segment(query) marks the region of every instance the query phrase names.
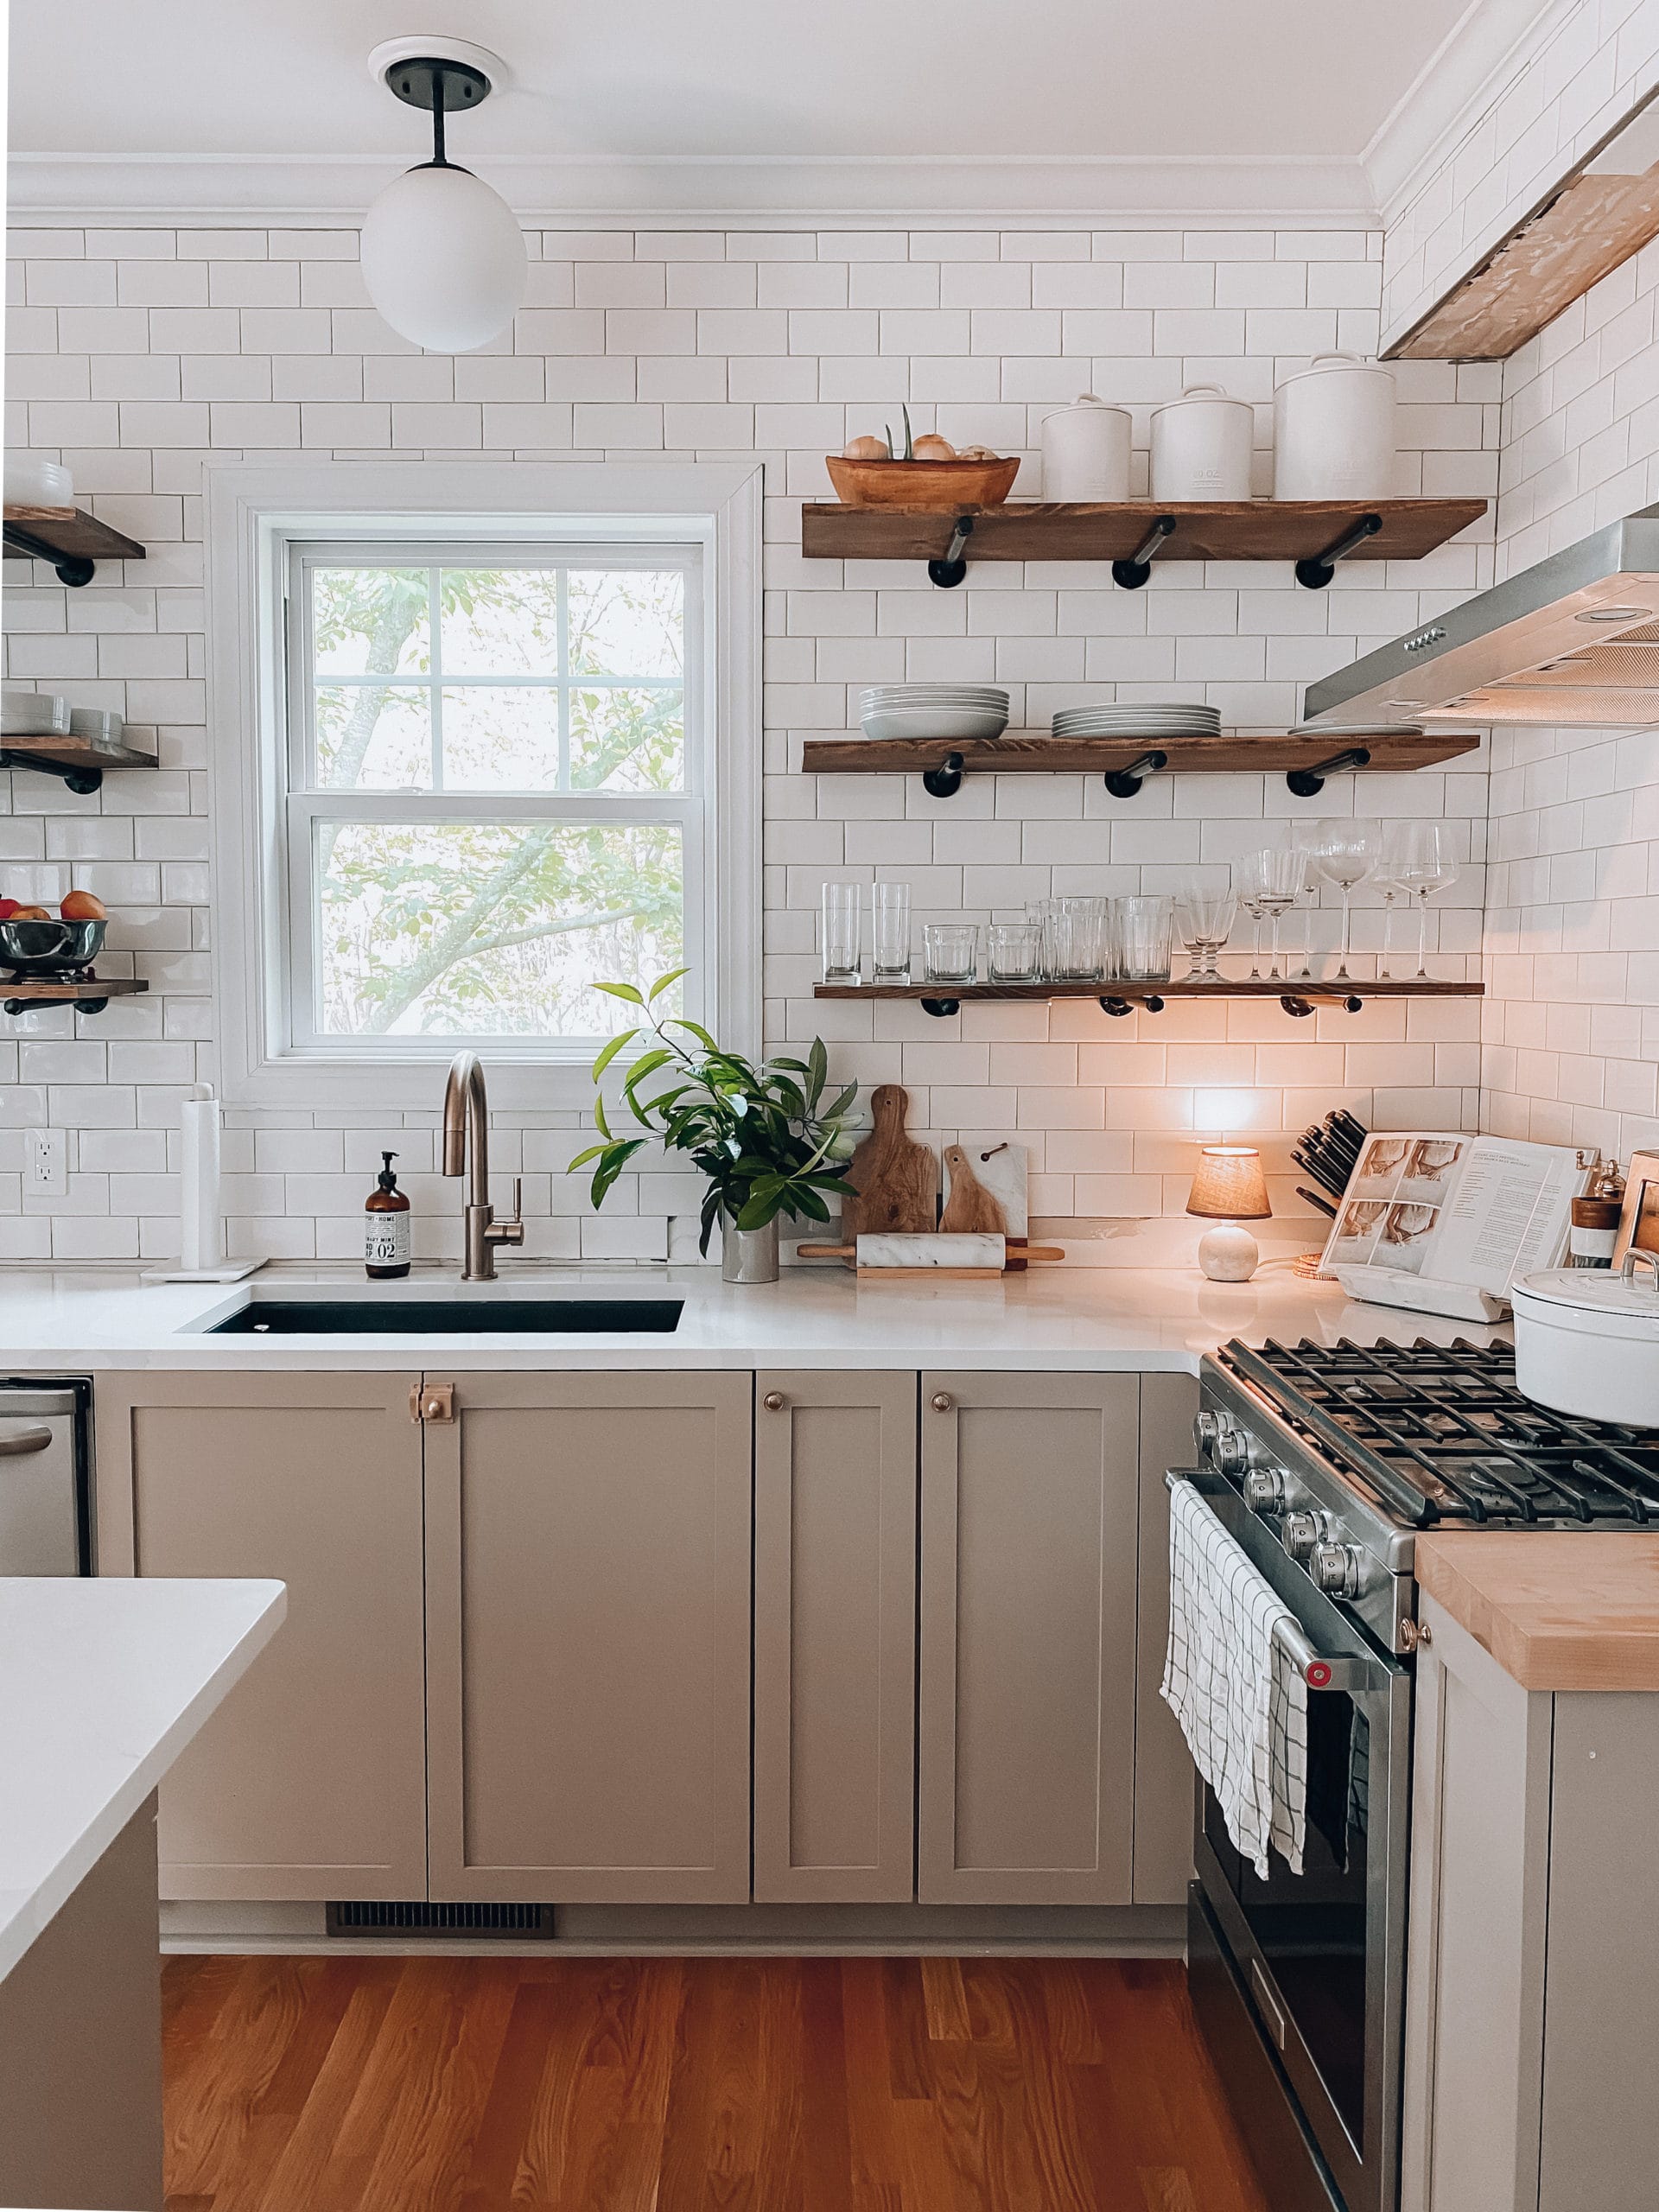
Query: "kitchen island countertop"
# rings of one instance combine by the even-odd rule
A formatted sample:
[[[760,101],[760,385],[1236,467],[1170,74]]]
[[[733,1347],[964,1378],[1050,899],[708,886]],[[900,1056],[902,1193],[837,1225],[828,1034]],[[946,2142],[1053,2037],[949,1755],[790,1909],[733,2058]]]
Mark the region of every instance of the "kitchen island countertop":
[[[1513,1531],[1440,1533],[1417,1539],[1414,1566],[1421,1587],[1476,1639],[1525,1690],[1538,1692],[1659,1692],[1659,1532],[1518,1529]]]
[[[787,1268],[778,1285],[729,1287],[713,1267],[523,1264],[489,1284],[461,1284],[452,1266],[421,1265],[403,1282],[367,1284],[359,1267],[293,1263],[235,1285],[144,1285],[135,1269],[13,1270],[0,1279],[0,1336],[6,1371],[22,1374],[131,1370],[363,1369],[546,1370],[803,1368],[912,1370],[962,1363],[988,1370],[1197,1372],[1200,1357],[1227,1338],[1491,1342],[1498,1332],[1438,1318],[1351,1302],[1335,1284],[1305,1281],[1271,1263],[1246,1285],[1210,1283],[1195,1270],[1056,1268],[981,1282],[861,1283],[842,1268]],[[684,1310],[673,1332],[259,1335],[209,1333],[249,1300],[461,1300],[470,1306],[529,1299],[683,1299]]]

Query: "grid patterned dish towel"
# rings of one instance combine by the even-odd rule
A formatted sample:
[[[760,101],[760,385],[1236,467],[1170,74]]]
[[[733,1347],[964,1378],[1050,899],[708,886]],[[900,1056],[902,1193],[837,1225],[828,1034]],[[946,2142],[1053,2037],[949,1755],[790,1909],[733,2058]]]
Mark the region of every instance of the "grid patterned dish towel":
[[[1233,1842],[1265,1879],[1270,1842],[1295,1873],[1302,1871],[1306,1832],[1307,1759],[1306,1684],[1273,1639],[1274,1623],[1294,1618],[1190,1482],[1173,1484],[1171,1499],[1171,1619],[1162,1695],[1174,1712],[1200,1773],[1215,1795]]]

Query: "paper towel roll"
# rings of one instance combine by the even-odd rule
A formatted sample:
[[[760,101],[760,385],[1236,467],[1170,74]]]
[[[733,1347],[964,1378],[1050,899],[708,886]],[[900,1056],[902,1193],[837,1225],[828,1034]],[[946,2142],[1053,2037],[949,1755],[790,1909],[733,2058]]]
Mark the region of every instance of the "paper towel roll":
[[[220,1189],[220,1103],[204,1087],[198,1086],[182,1103],[181,1111],[181,1267],[188,1270],[207,1270],[221,1266],[226,1257]]]

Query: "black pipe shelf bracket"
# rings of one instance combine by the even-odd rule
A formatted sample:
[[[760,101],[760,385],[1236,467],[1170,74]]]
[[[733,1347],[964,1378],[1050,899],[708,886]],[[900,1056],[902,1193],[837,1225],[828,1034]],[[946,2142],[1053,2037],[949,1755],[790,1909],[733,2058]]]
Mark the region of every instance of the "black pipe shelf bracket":
[[[33,755],[11,753],[0,747],[0,771],[28,770],[60,778],[69,791],[79,796],[91,796],[100,790],[103,781],[103,771],[99,768],[64,764]]]
[[[1332,775],[1363,770],[1370,765],[1371,753],[1364,747],[1354,747],[1344,750],[1312,766],[1286,771],[1286,781],[1289,792],[1300,798],[1309,798],[1317,797],[1323,790],[1325,780]]]
[[[1098,1001],[1103,1012],[1112,1018],[1122,1018],[1140,1009],[1155,1014],[1164,1011],[1166,1001],[1161,995],[1153,993],[1135,1001],[1114,994],[1103,995]]]
[[[1123,768],[1106,772],[1103,779],[1108,793],[1120,799],[1132,799],[1138,796],[1145,781],[1168,766],[1168,755],[1161,750],[1151,749]]]
[[[1373,512],[1361,514],[1349,528],[1318,556],[1296,561],[1294,568],[1295,579],[1304,588],[1324,589],[1333,579],[1336,563],[1357,550],[1368,539],[1382,531],[1382,518]]]
[[[920,1003],[924,1012],[931,1017],[942,1019],[952,1017],[959,1012],[961,1001],[956,998],[925,996],[921,999]]]
[[[1131,558],[1114,560],[1110,567],[1114,583],[1121,588],[1133,590],[1141,588],[1150,578],[1152,563],[1176,530],[1176,517],[1163,513],[1154,518],[1143,542]]]
[[[960,791],[965,766],[963,755],[954,749],[947,753],[938,767],[924,772],[921,779],[925,789],[934,798],[944,799],[953,798]]]
[[[959,514],[955,519],[950,537],[944,557],[928,562],[927,571],[931,582],[939,588],[948,589],[957,588],[964,581],[967,572],[965,549],[974,528],[973,517]]]
[[[15,522],[8,521],[3,525],[4,542],[10,548],[30,557],[51,563],[60,582],[68,588],[80,588],[91,582],[95,573],[95,561],[86,555],[65,552]]]
[[[1309,985],[1304,990],[1287,992],[1281,995],[1280,1002],[1287,1014],[1295,1018],[1306,1018],[1315,1011],[1314,999],[1326,1000],[1333,1005],[1340,1004],[1350,1014],[1362,1011],[1363,1000],[1356,991],[1320,990]]]

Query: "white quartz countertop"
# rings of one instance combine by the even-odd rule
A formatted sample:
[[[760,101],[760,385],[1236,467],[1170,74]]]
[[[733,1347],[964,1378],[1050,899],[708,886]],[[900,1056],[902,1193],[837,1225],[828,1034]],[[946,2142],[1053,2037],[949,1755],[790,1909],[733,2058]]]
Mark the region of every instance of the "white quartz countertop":
[[[10,1972],[98,1861],[281,1624],[287,1603],[283,1584],[268,1580],[0,1578],[0,1979]]]
[[[1211,1284],[1193,1270],[1051,1267],[990,1282],[861,1282],[839,1266],[787,1268],[776,1286],[728,1287],[714,1268],[522,1265],[494,1284],[461,1285],[452,1268],[423,1267],[400,1283],[370,1284],[358,1268],[285,1267],[233,1286],[148,1286],[119,1270],[13,1271],[0,1276],[0,1373],[96,1373],[99,1370],[229,1369],[581,1370],[779,1367],[902,1370],[955,1365],[999,1370],[1197,1372],[1199,1357],[1225,1339],[1491,1340],[1496,1332],[1457,1322],[1350,1301],[1337,1286],[1299,1280],[1286,1265],[1268,1262],[1248,1285]],[[249,1304],[279,1299],[369,1299],[391,1314],[406,1300],[453,1300],[474,1309],[527,1300],[683,1299],[683,1310],[671,1334],[599,1329],[575,1333],[212,1334],[213,1326]]]

